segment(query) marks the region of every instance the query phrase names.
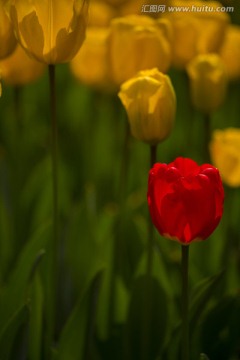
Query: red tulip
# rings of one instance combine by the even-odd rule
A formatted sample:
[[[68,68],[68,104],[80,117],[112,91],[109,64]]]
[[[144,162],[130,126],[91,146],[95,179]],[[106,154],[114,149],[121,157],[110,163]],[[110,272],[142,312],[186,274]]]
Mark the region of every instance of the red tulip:
[[[222,216],[223,210],[224,193],[221,179],[218,170],[213,166],[209,164],[204,164],[200,166],[191,159],[179,157],[170,164],[156,163],[149,172],[148,193],[148,202],[150,214],[153,222],[159,233],[167,238],[175,240],[183,244],[187,245],[193,241],[206,239],[212,233],[219,223]]]

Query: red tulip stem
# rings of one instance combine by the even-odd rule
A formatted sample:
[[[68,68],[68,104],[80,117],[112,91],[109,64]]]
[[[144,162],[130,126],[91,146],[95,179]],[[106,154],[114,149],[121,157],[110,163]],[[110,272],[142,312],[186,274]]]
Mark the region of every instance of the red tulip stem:
[[[52,287],[52,307],[51,312],[52,322],[53,322],[50,326],[50,332],[53,334],[49,336],[54,337],[54,331],[56,331],[56,318],[57,290],[58,268],[57,262],[58,246],[58,149],[58,131],[57,127],[56,104],[56,100],[55,77],[55,65],[49,65],[49,74],[50,96],[51,125],[51,147],[52,169],[52,178],[53,200],[53,235],[52,248]]]
[[[188,274],[189,246],[182,245],[182,260],[181,264],[182,270],[182,360],[189,360],[189,329],[188,310],[189,299],[188,282]]]

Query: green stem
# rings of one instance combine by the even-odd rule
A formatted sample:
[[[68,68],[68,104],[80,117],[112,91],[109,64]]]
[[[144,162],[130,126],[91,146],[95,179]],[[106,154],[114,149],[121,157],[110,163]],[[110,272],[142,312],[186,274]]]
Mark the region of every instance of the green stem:
[[[56,101],[55,78],[55,65],[49,65],[49,71],[50,93],[50,97],[51,119],[51,146],[52,168],[52,175],[53,197],[53,234],[54,232],[53,240],[56,249],[58,241],[58,149],[57,151],[58,143],[58,132],[57,128],[56,105]]]
[[[182,360],[189,360],[189,328],[188,309],[189,300],[188,281],[188,268],[189,250],[189,246],[182,245],[182,261],[181,265],[182,269]]]
[[[210,161],[209,145],[211,138],[211,117],[209,113],[205,113],[204,116],[204,120],[203,118],[204,124],[204,130],[205,140],[203,145],[204,147],[204,151],[203,149],[204,155],[204,162],[205,162],[209,163]]]
[[[122,251],[123,232],[125,221],[125,213],[127,185],[127,178],[129,165],[130,145],[130,128],[127,119],[123,119],[125,120],[124,136],[122,150],[122,160],[119,177],[120,182],[119,183],[118,195],[119,207],[119,215],[116,222],[116,228],[114,241],[113,245],[112,260],[112,265],[110,281],[109,309],[108,329],[110,335],[114,321],[115,303],[115,299],[116,295],[115,292],[116,276],[119,271]]]
[[[23,244],[23,240],[21,228],[21,222],[20,199],[19,194],[21,193],[22,181],[22,159],[23,161],[22,154],[22,146],[21,141],[22,137],[22,117],[21,96],[22,88],[17,85],[14,89],[14,105],[15,123],[14,140],[13,147],[15,150],[14,154],[15,170],[14,177],[15,177],[14,181],[15,201],[15,227],[14,225],[15,233],[15,243],[16,253],[18,254]]]
[[[142,343],[142,354],[141,359],[146,360],[149,358],[150,330],[151,322],[153,316],[152,307],[152,283],[151,278],[152,274],[154,241],[154,227],[150,216],[149,214],[148,233],[147,255],[146,270],[146,275],[145,280],[146,280],[144,292],[145,291],[144,307],[145,309],[143,316],[143,329],[142,336],[143,334]],[[151,169],[156,162],[157,154],[157,146],[153,144],[150,148],[150,167]]]
[[[49,75],[50,97],[51,126],[51,147],[52,169],[52,178],[53,200],[53,236],[51,250],[52,248],[51,268],[52,266],[52,297],[53,295],[52,304],[52,323],[50,327],[53,337],[57,327],[56,324],[57,319],[56,312],[57,299],[58,269],[58,259],[57,261],[58,253],[58,131],[57,127],[56,104],[56,100],[55,77],[55,65],[49,65]]]
[[[152,268],[153,254],[153,246],[154,240],[153,242],[154,227],[150,216],[149,216],[148,235],[148,247],[147,266],[146,273],[148,278],[151,277]],[[157,154],[157,145],[151,145],[150,148],[150,167],[151,169],[156,162]]]

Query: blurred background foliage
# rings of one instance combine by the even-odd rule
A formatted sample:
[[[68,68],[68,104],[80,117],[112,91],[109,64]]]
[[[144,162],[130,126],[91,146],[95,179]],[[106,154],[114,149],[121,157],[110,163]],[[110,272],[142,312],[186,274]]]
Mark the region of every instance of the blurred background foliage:
[[[142,332],[147,331],[144,322],[145,307],[143,289],[147,292],[145,270],[148,227],[148,212],[146,198],[149,164],[149,146],[126,135],[127,117],[116,91],[107,92],[88,86],[75,79],[68,64],[56,66],[57,112],[59,139],[59,194],[60,224],[58,258],[60,265],[56,302],[49,279],[51,238],[52,188],[50,153],[50,126],[48,77],[46,72],[33,83],[22,86],[5,84],[3,79],[3,92],[0,101],[0,360],[16,360],[25,359],[34,360],[47,359],[71,360],[92,359],[142,359]],[[240,189],[225,185],[225,209],[221,224],[208,241],[190,245],[190,288],[191,359],[234,360],[240,359],[240,234],[239,227],[240,205]],[[151,310],[146,359],[179,360],[180,311],[181,276],[180,271],[180,247],[156,234],[153,272],[150,285],[154,294]],[[176,123],[170,136],[158,146],[157,161],[170,162],[178,156],[190,157],[200,163],[206,162],[206,136],[202,113],[194,109],[190,101],[188,76],[184,70],[171,68],[168,72],[173,84],[177,98]],[[240,78],[229,82],[225,102],[210,116],[210,130],[232,127],[238,128],[240,115]],[[225,1],[221,4],[234,7],[234,12],[229,14],[232,23],[240,25],[240,6],[237,0]],[[50,321],[55,306],[57,314],[54,343],[51,338]],[[107,10],[119,16],[119,7],[114,2]],[[110,4],[98,1],[98,7],[104,7]],[[96,12],[102,22],[103,12]]]

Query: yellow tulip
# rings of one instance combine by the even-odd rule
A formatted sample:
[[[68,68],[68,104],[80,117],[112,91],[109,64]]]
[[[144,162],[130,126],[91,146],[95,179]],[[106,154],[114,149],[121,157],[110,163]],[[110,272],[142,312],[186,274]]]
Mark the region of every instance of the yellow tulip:
[[[113,6],[118,7],[127,2],[129,0],[105,0],[105,2]]]
[[[228,28],[220,53],[221,58],[225,66],[228,77],[232,80],[240,78],[240,26],[234,25],[230,25]]]
[[[129,0],[122,5],[119,10],[122,17],[123,16],[124,16],[132,14],[137,14],[141,13],[143,15],[147,15],[155,17],[158,17],[161,13],[158,9],[157,1],[155,0],[147,0],[149,1],[143,0]],[[161,0],[161,6],[171,5],[170,4],[170,0]],[[153,8],[150,12],[150,6],[152,6],[153,4]]]
[[[11,55],[0,62],[0,71],[2,75],[2,78],[6,84],[17,86],[24,85],[36,80],[43,75],[44,70],[47,69],[45,65],[29,57],[19,44],[15,51]]]
[[[0,0],[0,45],[1,43],[0,50],[0,59],[4,58],[10,55],[16,47],[17,43],[16,37],[15,37],[12,25],[9,19],[5,10],[5,8],[6,0]]]
[[[70,67],[75,77],[81,82],[85,84],[101,90],[106,90],[110,91],[112,88],[112,83],[110,77],[109,71],[109,67],[107,63],[107,40],[109,32],[108,28],[101,27],[99,28],[93,27],[89,27],[86,35],[86,39],[81,49],[74,59],[70,62]]]
[[[187,6],[192,9],[203,9],[200,11],[177,11],[164,14],[164,16],[171,21],[173,28],[173,66],[177,68],[184,68],[193,58],[199,54],[218,52],[223,42],[224,37],[230,18],[228,14],[223,12],[217,11],[217,7],[223,7],[220,3],[216,1],[202,2],[204,1],[186,1],[172,0],[172,6],[182,7],[183,8]],[[206,6],[213,8],[213,11],[203,11]]]
[[[227,78],[224,65],[221,60],[219,56],[215,54],[206,54],[204,55],[199,55],[190,62],[187,68],[187,72],[190,80],[190,86],[192,101],[193,105],[199,110],[205,113],[209,113],[217,109],[223,102],[225,98],[227,87]]]
[[[113,79],[118,85],[135,75],[138,71],[151,68],[156,67],[162,72],[166,72],[170,66],[171,58],[171,46],[169,40],[156,21],[147,16],[135,15],[113,19],[111,23],[109,41],[109,59]]]
[[[176,108],[176,98],[174,90],[169,77],[159,71],[155,68],[150,70],[141,71],[134,77],[122,84],[120,91],[118,95],[127,112],[132,135],[137,139],[145,142],[149,144],[154,145],[164,140],[170,133],[174,124]]]
[[[240,128],[228,128],[223,130],[215,130],[213,134],[213,138],[210,144],[210,153],[212,160],[214,164],[219,170],[223,181],[228,185],[232,187],[240,187]]]
[[[52,64],[68,62],[75,56],[83,42],[85,37],[85,33],[87,18],[88,2],[84,0],[9,0],[9,14],[15,29],[16,35],[20,43],[27,52],[36,59],[47,64]]]
[[[109,25],[111,20],[116,16],[116,11],[113,7],[106,3],[96,0],[90,1],[89,10],[89,17],[88,26],[93,27],[91,26],[98,27],[102,26],[104,27]]]

